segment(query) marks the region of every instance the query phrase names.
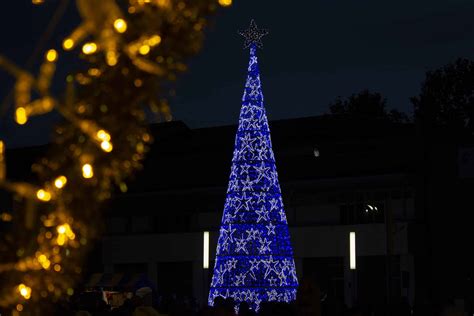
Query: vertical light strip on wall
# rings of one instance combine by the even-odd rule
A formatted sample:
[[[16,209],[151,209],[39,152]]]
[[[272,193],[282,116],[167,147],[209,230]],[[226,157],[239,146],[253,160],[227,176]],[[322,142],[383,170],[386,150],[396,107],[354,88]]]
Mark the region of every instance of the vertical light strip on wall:
[[[356,268],[356,233],[354,232],[350,232],[349,238],[350,254],[350,268],[351,270],[355,270]]]
[[[209,267],[209,233],[208,231],[204,231],[203,236],[203,269],[208,269]]]

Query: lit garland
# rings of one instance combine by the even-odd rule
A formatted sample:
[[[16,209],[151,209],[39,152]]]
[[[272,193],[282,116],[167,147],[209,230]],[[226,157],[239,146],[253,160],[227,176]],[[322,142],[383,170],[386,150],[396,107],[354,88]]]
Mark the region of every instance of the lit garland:
[[[288,302],[296,299],[296,289],[298,284],[286,216],[284,209],[270,136],[270,132],[264,106],[256,50],[262,36],[269,33],[265,30],[259,30],[252,19],[250,29],[241,33],[246,39],[245,46],[250,46],[250,60],[237,133],[230,177],[216,253],[216,259],[208,303],[213,306],[216,297],[233,298],[237,305],[243,301],[248,302],[252,309],[258,311],[261,302],[281,301]]]
[[[32,171],[38,176],[35,183],[9,181],[6,175],[5,144],[0,140],[0,187],[10,193],[15,201],[13,210],[0,212],[0,285],[0,310],[14,314],[25,312],[32,315],[45,315],[52,302],[73,293],[74,282],[80,277],[83,262],[89,240],[96,237],[101,202],[110,198],[115,186],[124,192],[127,188],[125,181],[139,168],[152,138],[146,129],[145,106],[167,121],[171,118],[167,98],[174,93],[169,84],[186,68],[185,61],[200,50],[207,19],[217,8],[217,0],[188,1],[170,0],[100,0],[76,0],[77,7],[83,22],[62,42],[63,50],[76,52],[88,62],[89,68],[67,77],[64,94],[58,98],[49,91],[60,55],[54,48],[47,51],[37,77],[0,56],[0,66],[16,77],[14,90],[15,120],[20,125],[27,124],[31,117],[57,111],[66,120],[55,129],[54,140],[45,156],[32,166]],[[231,0],[218,0],[222,6],[230,6]],[[33,4],[43,4],[43,0],[33,0]]]

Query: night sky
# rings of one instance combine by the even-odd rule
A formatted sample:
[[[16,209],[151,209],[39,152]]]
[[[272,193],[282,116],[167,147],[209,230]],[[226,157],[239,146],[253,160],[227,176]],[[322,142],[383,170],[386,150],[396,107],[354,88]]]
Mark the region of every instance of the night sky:
[[[327,112],[329,103],[338,96],[345,97],[364,89],[380,92],[388,99],[388,106],[411,113],[410,97],[418,94],[425,72],[453,61],[459,57],[471,58],[474,54],[474,3],[470,0],[401,0],[395,1],[363,0],[359,1],[339,0],[288,1],[254,0],[234,0],[233,7],[221,10],[208,32],[203,52],[191,62],[190,71],[181,78],[172,107],[175,119],[182,120],[192,127],[216,126],[236,123],[245,80],[249,52],[242,50],[242,41],[236,30],[246,28],[251,18],[255,19],[259,27],[269,28],[271,34],[264,39],[264,49],[259,52],[261,74],[269,120],[317,115]],[[0,12],[0,53],[24,65],[59,1],[54,1],[41,7],[33,6],[26,0],[6,2]],[[7,146],[21,146],[47,142],[52,122],[58,118],[54,115],[34,119],[25,127],[17,128],[1,119],[0,137],[7,139]],[[46,48],[59,47],[61,40],[79,21],[72,1],[67,13]],[[0,76],[0,101],[4,98],[14,82],[2,72]],[[66,59],[59,63],[58,77],[63,77],[72,67]]]

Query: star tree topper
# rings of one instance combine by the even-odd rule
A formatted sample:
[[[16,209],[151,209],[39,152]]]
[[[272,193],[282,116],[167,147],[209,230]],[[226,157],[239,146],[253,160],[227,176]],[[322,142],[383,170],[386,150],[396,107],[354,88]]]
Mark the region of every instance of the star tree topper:
[[[244,48],[248,48],[253,44],[255,44],[258,48],[262,48],[263,46],[263,42],[262,44],[261,38],[269,33],[267,29],[258,29],[258,28],[254,20],[252,18],[249,28],[243,31],[241,31],[237,32],[245,38]]]

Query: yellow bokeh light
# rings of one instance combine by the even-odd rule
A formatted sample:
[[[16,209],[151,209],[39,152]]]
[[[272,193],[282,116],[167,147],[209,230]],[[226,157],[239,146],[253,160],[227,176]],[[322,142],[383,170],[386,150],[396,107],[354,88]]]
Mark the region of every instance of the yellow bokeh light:
[[[7,213],[1,213],[0,216],[0,220],[6,222],[10,222],[13,218],[11,214]]]
[[[101,72],[98,68],[91,68],[88,70],[88,74],[91,76],[96,76],[94,77],[100,76]]]
[[[170,6],[170,0],[156,0],[156,1],[158,5],[158,6],[167,8],[168,7]]]
[[[229,6],[232,4],[232,0],[219,0],[219,4],[224,7]]]
[[[20,125],[24,125],[27,122],[28,118],[26,113],[26,109],[23,107],[18,107],[15,112],[15,118],[16,122]]]
[[[114,27],[118,33],[124,33],[127,29],[127,24],[125,20],[120,18],[114,21]]]
[[[57,227],[57,230],[59,234],[65,234],[67,229],[66,226],[67,225],[61,225]]]
[[[107,152],[111,152],[113,150],[113,146],[112,145],[109,141],[105,141],[105,140],[101,142],[101,147],[103,151]]]
[[[118,61],[118,57],[116,52],[112,51],[108,51],[106,54],[106,61],[109,66],[114,66],[116,65]]]
[[[92,178],[94,174],[93,171],[93,167],[89,164],[87,163],[82,166],[82,173],[83,177],[87,179]]]
[[[63,48],[66,50],[71,50],[74,46],[75,45],[74,40],[70,39],[72,38],[68,38],[63,41]]]
[[[50,62],[53,62],[57,60],[58,55],[56,50],[55,49],[52,49],[48,50],[45,56],[46,60]]]
[[[56,178],[54,182],[55,187],[59,189],[63,188],[66,184],[67,182],[67,178],[64,176],[60,176]]]
[[[66,224],[59,225],[56,229],[57,229],[58,235],[56,241],[59,246],[63,246],[66,242],[68,239],[73,240],[76,238],[75,234],[72,230],[69,224],[66,223]]]
[[[19,292],[21,296],[22,296],[26,299],[29,299],[31,296],[31,288],[27,286],[24,284],[20,284],[18,287]]]
[[[142,45],[141,47],[140,45],[139,52],[142,55],[147,55],[150,51],[150,46],[148,45]]]
[[[83,53],[87,55],[95,53],[97,50],[97,44],[93,42],[87,42],[89,43],[85,43],[82,48]]]
[[[96,135],[99,140],[106,141],[110,141],[111,138],[109,133],[107,131],[103,130],[99,130]]]
[[[51,262],[46,255],[42,254],[40,255],[39,255],[37,259],[38,261],[45,270],[49,269]]]
[[[61,246],[65,244],[66,237],[64,237],[66,236],[62,234],[58,236],[57,239],[57,244]]]
[[[157,35],[155,35],[151,37],[148,40],[148,44],[152,46],[155,46],[161,43],[161,36]]]
[[[36,197],[40,200],[46,202],[50,201],[51,199],[51,194],[47,191],[43,189],[39,189],[36,193]]]

